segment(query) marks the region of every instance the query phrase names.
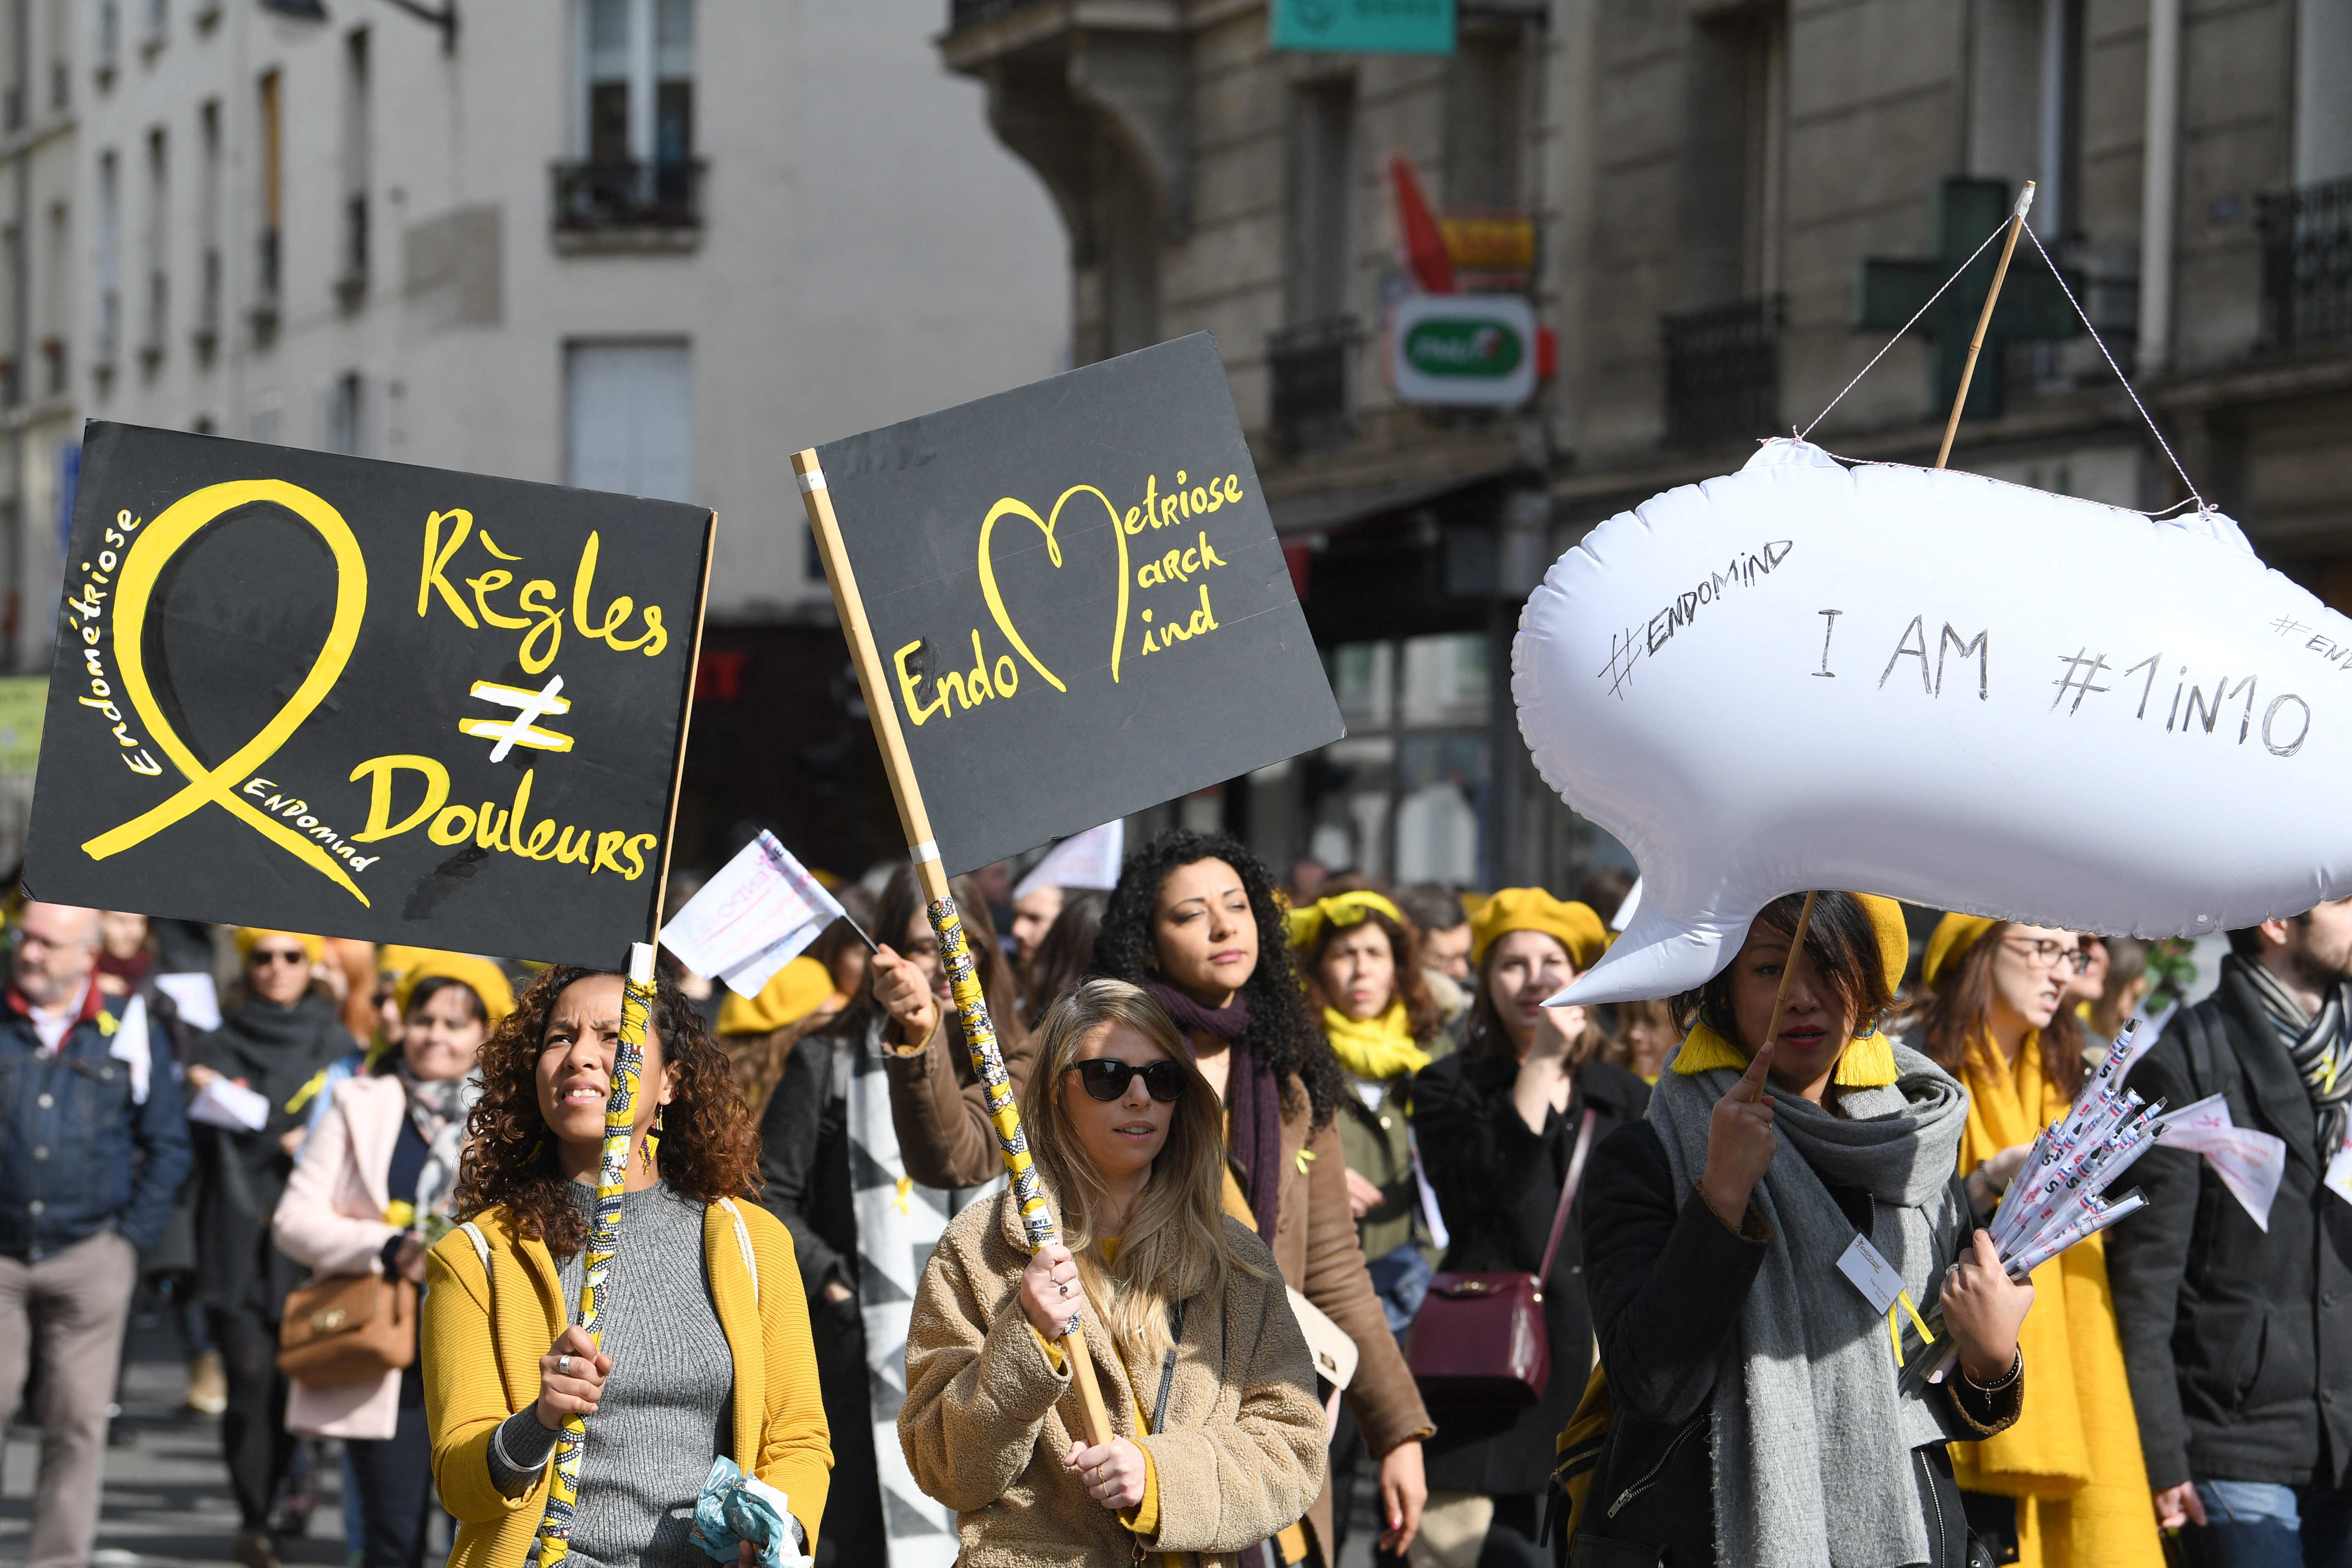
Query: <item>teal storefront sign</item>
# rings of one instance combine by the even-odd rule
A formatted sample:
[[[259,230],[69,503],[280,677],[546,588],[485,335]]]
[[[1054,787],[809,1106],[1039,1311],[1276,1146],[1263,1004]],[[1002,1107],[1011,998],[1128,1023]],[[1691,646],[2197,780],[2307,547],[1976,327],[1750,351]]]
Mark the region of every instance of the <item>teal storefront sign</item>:
[[[1450,54],[1455,44],[1455,0],[1271,0],[1272,42],[1275,48],[1343,52]]]

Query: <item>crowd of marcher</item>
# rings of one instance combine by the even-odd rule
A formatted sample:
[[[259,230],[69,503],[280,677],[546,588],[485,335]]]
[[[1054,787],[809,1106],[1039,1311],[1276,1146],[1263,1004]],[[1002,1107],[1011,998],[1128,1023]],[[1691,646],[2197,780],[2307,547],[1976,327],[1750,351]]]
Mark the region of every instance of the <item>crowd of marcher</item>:
[[[1630,1563],[2352,1564],[2352,900],[2236,932],[2210,996],[2167,1016],[2126,1083],[2175,1109],[2218,1094],[2235,1123],[2284,1142],[2275,1196],[2263,1211],[2205,1158],[2159,1144],[2132,1173],[2147,1208],[2012,1281],[1980,1230],[2126,1021],[2150,1024],[2147,945],[1825,892],[1769,905],[1723,973],[1688,994],[1596,1007],[1543,1005],[1607,951],[1633,882],[1603,871],[1573,891],[1382,885],[1305,864],[1276,873],[1234,838],[1175,829],[1131,854],[1112,889],[1012,889],[1001,867],[952,886],[1059,1241],[1032,1254],[917,879],[904,865],[837,890],[849,914],[751,997],[663,961],[597,1339],[575,1324],[623,1009],[620,974],[25,902],[13,909],[0,1059],[0,1397],[42,1432],[28,1563],[86,1564],[132,1306],[187,1359],[191,1418],[215,1418],[246,1568],[270,1568],[336,1465],[354,1563],[410,1568],[452,1515],[451,1563],[513,1568],[537,1557],[562,1424],[587,1419],[575,1504],[555,1504],[571,1556],[589,1565],[694,1563],[693,1503],[721,1458],[782,1493],[790,1542],[822,1563],[1336,1564],[1355,1519],[1372,1518],[1371,1558],[1435,1568]],[[1901,1380],[1907,1322],[1954,1357],[1937,1380]]]

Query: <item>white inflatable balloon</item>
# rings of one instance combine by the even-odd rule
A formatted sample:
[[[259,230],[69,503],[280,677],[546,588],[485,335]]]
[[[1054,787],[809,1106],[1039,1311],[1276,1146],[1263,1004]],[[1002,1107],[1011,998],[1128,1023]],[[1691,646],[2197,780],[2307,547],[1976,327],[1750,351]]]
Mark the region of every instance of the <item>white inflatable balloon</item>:
[[[1850,888],[1980,914],[2107,933],[2194,935],[2247,925],[2352,892],[2352,829],[2343,807],[2352,772],[2352,622],[2259,561],[2234,523],[2217,513],[2169,521],[1966,474],[1888,465],[1844,468],[1816,447],[1772,441],[1738,474],[1668,492],[1603,524],[1559,560],[1523,611],[1512,674],[1521,728],[1540,774],[1580,814],[1612,832],[1638,858],[1643,897],[1624,936],[1559,998],[1583,1004],[1669,996],[1718,973],[1765,902],[1807,888]]]

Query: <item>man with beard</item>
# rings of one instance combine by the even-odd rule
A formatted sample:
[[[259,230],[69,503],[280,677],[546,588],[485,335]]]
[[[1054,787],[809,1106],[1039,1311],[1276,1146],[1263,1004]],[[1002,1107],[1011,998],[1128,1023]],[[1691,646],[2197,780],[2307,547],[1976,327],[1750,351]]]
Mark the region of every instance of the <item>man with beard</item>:
[[[2284,1142],[2284,1174],[2264,1228],[2196,1153],[2158,1145],[2131,1172],[2149,1207],[2108,1233],[2109,1270],[2150,1485],[2161,1524],[2182,1527],[2189,1561],[2221,1566],[2332,1564],[2352,1561],[2352,1153],[2347,1153],[2347,1112],[2352,1112],[2352,899],[2233,932],[2216,993],[2179,1016],[2129,1076],[2129,1088],[2177,1109],[2219,1092],[2237,1126],[2264,1130]]]

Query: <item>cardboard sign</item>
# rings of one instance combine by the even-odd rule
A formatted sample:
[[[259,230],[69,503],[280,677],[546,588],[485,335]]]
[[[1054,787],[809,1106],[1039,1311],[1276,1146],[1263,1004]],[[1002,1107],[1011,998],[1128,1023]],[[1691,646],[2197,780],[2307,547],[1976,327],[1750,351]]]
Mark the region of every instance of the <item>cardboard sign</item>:
[[[822,470],[943,863],[952,875],[1338,740],[1344,729],[1276,539],[1213,338],[1202,332],[1026,387],[818,448]]]
[[[88,429],[29,835],[26,885],[43,900],[550,961],[614,967],[652,929],[666,859],[714,517],[693,507],[95,422]]]

